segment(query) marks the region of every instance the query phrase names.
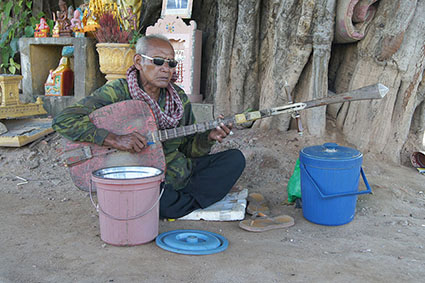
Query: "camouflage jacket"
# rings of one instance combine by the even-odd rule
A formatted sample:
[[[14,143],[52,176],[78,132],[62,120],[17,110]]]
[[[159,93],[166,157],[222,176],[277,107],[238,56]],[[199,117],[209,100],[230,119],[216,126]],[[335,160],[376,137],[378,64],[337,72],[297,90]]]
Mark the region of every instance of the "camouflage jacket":
[[[132,99],[130,95],[126,79],[119,79],[106,84],[95,91],[89,96],[81,100],[75,104],[66,108],[53,119],[52,127],[57,132],[69,140],[78,141],[90,142],[102,145],[109,132],[105,129],[97,128],[89,119],[89,114],[95,110],[107,105],[117,102]],[[206,132],[169,140],[162,143],[167,167],[165,180],[167,184],[172,184],[175,190],[181,189],[187,184],[192,171],[192,158],[198,157],[208,154],[214,142],[208,141],[208,137],[209,131]],[[196,123],[191,104],[187,96],[182,89],[174,85],[182,101],[184,109],[184,114],[178,126],[184,126]],[[162,110],[164,110],[165,102],[165,91],[161,91],[160,97],[158,102]]]

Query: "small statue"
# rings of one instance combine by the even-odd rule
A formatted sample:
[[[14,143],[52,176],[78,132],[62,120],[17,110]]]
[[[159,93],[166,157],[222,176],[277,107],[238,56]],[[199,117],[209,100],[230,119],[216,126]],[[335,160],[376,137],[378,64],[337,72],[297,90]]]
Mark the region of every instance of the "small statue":
[[[58,21],[56,21],[56,18],[54,12],[53,15],[53,19],[55,22],[55,24],[52,31],[52,37],[59,37],[60,35],[60,26]]]
[[[127,16],[125,17],[124,18],[125,21],[127,21],[130,30],[137,30],[137,17],[133,12],[133,8],[131,5],[127,7]]]
[[[82,26],[82,22],[80,18],[81,14],[79,9],[76,9],[74,12],[73,18],[71,20],[71,28],[72,28],[74,32],[78,32],[82,31],[83,27]]]
[[[48,77],[44,86],[45,88],[45,96],[67,96],[72,95],[71,91],[73,87],[74,77],[72,69],[70,67],[70,61],[69,56],[63,56],[60,60],[59,66],[54,70],[50,70]],[[67,53],[62,55],[68,55]]]
[[[57,11],[57,20],[59,23],[59,32],[60,36],[71,36],[72,34],[71,27],[71,23],[69,19],[68,18],[68,12],[66,4],[63,0],[59,0],[59,3],[60,11]]]
[[[90,8],[89,8],[84,11],[83,19],[84,31],[85,32],[92,32],[96,31],[97,28],[99,28],[99,23],[98,25],[97,20],[92,11]]]
[[[71,20],[71,27],[74,32],[74,36],[77,37],[85,37],[85,34],[82,21],[81,18],[81,12],[80,8],[77,8],[74,12],[74,16]]]
[[[43,17],[41,18],[40,19],[40,23],[38,24],[36,24],[36,28],[34,33],[34,37],[48,37],[48,33],[50,32],[50,28],[47,23],[46,21]]]
[[[74,15],[74,9],[72,5],[68,7],[67,11],[68,11],[67,17],[70,21],[73,17]]]

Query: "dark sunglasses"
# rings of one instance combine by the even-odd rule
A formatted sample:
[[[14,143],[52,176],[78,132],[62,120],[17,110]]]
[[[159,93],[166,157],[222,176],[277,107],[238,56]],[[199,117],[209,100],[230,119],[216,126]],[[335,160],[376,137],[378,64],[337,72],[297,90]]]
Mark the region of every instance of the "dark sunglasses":
[[[169,59],[157,58],[153,58],[143,54],[140,54],[142,57],[151,60],[155,65],[160,66],[161,66],[166,62],[167,62],[169,67],[171,68],[175,68],[177,66],[178,62],[176,60],[172,59],[171,60]]]

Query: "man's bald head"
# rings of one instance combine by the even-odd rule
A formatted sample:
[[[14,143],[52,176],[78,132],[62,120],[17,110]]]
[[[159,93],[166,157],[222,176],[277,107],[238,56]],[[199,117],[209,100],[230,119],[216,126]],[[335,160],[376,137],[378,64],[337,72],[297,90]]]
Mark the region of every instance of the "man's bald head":
[[[146,36],[145,36],[141,38],[137,41],[136,48],[136,53],[141,54],[147,54],[149,50],[149,49],[153,48],[154,43],[158,41],[163,41],[168,43],[173,50],[175,50],[174,49],[170,42],[168,38],[162,35],[158,34],[154,34]]]

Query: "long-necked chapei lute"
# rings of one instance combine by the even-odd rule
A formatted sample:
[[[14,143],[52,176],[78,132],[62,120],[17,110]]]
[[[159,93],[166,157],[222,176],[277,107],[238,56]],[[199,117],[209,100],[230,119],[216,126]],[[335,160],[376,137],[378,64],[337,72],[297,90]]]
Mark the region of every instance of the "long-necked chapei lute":
[[[127,134],[136,130],[147,138],[149,146],[140,153],[134,153],[124,152],[91,143],[68,141],[65,146],[63,156],[65,164],[69,167],[71,177],[75,185],[83,190],[89,191],[91,173],[96,170],[109,167],[134,165],[155,167],[165,171],[166,165],[161,142],[171,139],[206,131],[214,128],[220,123],[231,124],[242,124],[264,118],[285,113],[296,114],[302,110],[337,103],[362,100],[381,99],[386,95],[389,89],[380,83],[339,94],[329,93],[328,97],[318,99],[305,102],[293,103],[277,107],[233,115],[229,117],[171,129],[158,130],[153,114],[147,104],[139,100],[129,100],[120,102],[103,107],[90,114],[90,119],[97,127],[105,129],[117,135]]]

